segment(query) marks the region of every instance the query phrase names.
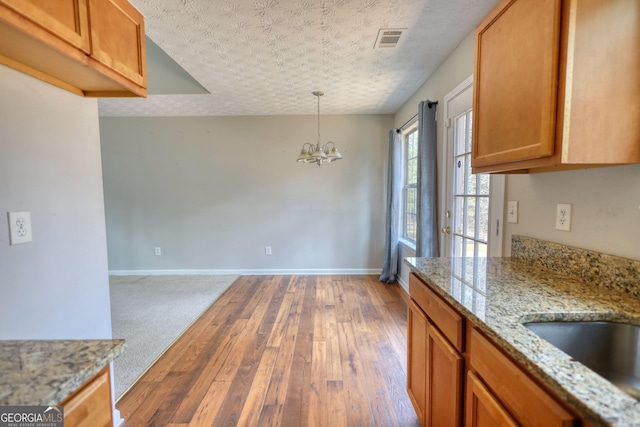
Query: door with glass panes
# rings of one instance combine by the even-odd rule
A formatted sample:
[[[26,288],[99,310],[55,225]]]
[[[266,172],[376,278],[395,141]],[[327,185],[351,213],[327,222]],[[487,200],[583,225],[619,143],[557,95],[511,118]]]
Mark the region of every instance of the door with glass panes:
[[[472,76],[444,97],[444,102],[446,147],[444,151],[444,210],[441,215],[442,219],[443,255],[453,257],[474,257],[501,256],[502,248],[502,213],[504,202],[504,177],[500,175],[471,174],[471,141],[473,121],[472,99],[473,95],[473,81]]]

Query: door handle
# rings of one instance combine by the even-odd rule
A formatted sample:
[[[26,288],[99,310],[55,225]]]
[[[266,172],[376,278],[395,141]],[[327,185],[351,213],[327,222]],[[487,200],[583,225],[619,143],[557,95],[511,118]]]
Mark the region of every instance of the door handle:
[[[451,232],[451,227],[449,226],[444,226],[446,227],[442,227],[442,232],[448,234],[452,233]]]

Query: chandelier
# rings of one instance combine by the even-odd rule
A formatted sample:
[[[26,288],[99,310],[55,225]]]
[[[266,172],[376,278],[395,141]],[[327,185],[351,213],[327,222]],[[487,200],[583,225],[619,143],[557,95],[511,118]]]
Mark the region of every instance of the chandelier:
[[[317,97],[318,109],[318,125],[317,144],[305,143],[297,159],[298,162],[309,163],[316,163],[319,167],[324,163],[328,163],[342,158],[335,145],[331,140],[324,145],[321,144],[320,131],[320,97],[325,94],[321,91],[315,91],[311,93]]]

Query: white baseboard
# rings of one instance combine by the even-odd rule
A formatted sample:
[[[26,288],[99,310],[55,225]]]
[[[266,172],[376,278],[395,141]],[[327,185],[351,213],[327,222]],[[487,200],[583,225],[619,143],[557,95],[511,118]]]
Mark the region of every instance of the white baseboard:
[[[382,269],[256,269],[218,270],[214,269],[210,270],[198,269],[178,269],[174,270],[109,270],[109,275],[116,276],[120,276],[131,275],[135,276],[140,275],[150,276],[155,275],[377,275],[381,274]]]

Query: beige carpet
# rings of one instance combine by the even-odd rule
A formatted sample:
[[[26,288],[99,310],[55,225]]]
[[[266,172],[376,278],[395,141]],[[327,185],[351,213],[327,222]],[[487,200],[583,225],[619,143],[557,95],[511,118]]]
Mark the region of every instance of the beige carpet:
[[[127,340],[127,347],[123,354],[114,361],[115,397],[119,398],[147,369],[238,277],[229,275],[189,275],[185,276],[110,276],[112,328],[114,338],[123,338]]]

